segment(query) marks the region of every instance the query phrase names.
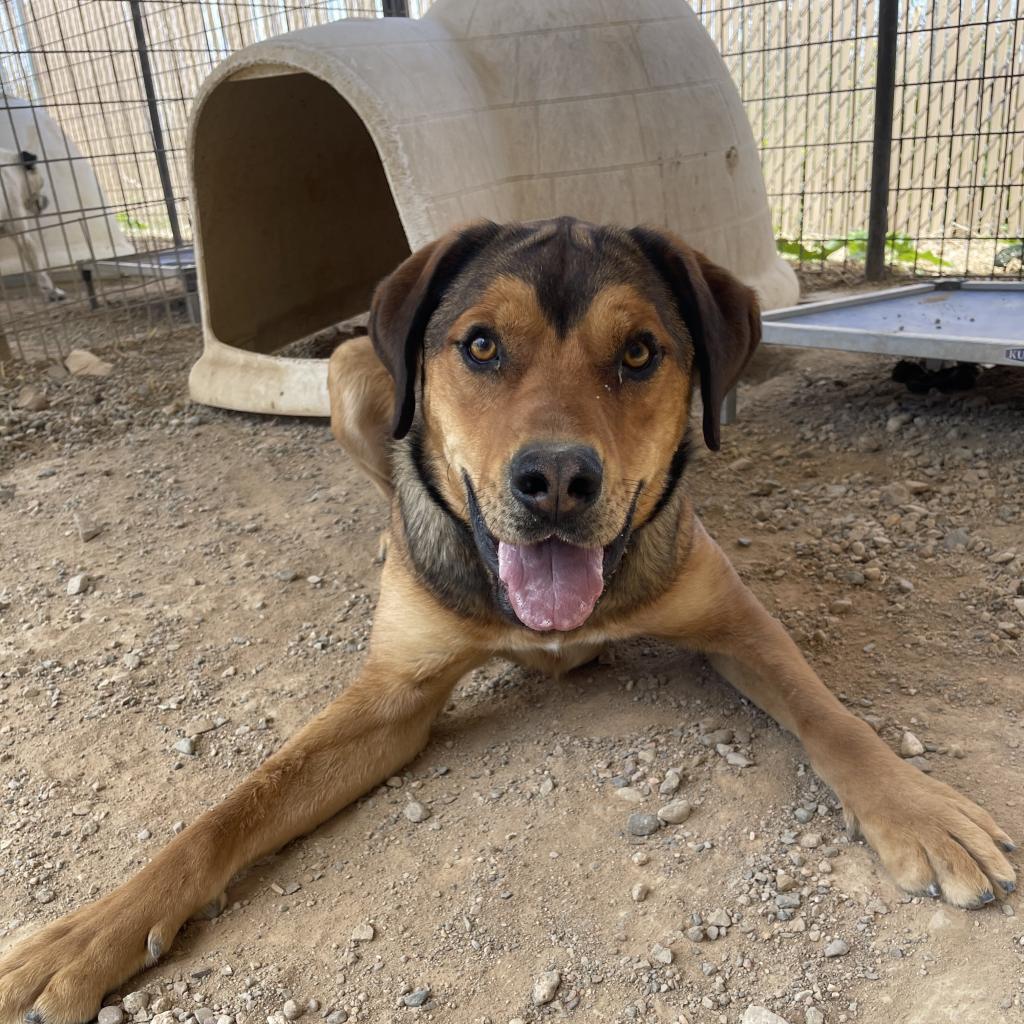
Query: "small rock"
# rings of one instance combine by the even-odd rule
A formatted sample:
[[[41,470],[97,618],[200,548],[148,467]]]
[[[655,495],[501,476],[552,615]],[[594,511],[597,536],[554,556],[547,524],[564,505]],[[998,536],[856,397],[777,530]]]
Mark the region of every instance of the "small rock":
[[[1007,564],[1016,558],[1016,551],[1012,550],[1006,550],[992,555],[989,560],[993,563],[999,565]]]
[[[924,754],[925,748],[923,744],[916,735],[909,731],[905,731],[903,734],[900,747],[900,753],[902,757],[906,758],[918,756]]]
[[[155,1014],[150,1024],[177,1024],[177,1019],[172,1011],[168,1009]],[[169,1005],[173,1005],[168,997],[163,997]],[[159,1005],[159,1000],[158,1003],[153,1005]]]
[[[137,990],[126,995],[123,1000],[123,1006],[126,1012],[134,1014],[146,1009],[150,1006],[151,997],[149,993],[143,990]]]
[[[145,841],[149,840],[153,836],[150,830],[144,828],[137,833],[137,839],[140,841]]]
[[[133,652],[131,652],[124,655],[122,662],[128,670],[135,670],[141,667],[143,663],[141,656]]]
[[[408,1007],[420,1007],[424,1005],[430,996],[432,990],[428,987],[424,987],[407,994],[402,997],[403,1004]]]
[[[102,526],[96,524],[83,513],[75,512],[73,518],[76,529],[82,542],[87,542],[93,539],[102,532]]]
[[[208,719],[202,718],[188,723],[185,727],[185,732],[188,737],[195,737],[213,731],[216,727],[214,723]]]
[[[423,804],[417,801],[410,801],[404,808],[403,813],[407,820],[414,823],[420,823],[427,820],[431,815],[430,810]]]
[[[299,1019],[305,1013],[305,1008],[300,1005],[293,999],[286,1001],[281,1011],[287,1020],[292,1021]]]
[[[91,376],[104,377],[109,375],[113,368],[111,364],[100,359],[91,352],[83,349],[74,349],[69,353],[64,362],[67,369],[74,376]]]
[[[845,615],[850,613],[853,608],[853,602],[848,599],[837,599],[830,602],[829,609],[832,615]]]
[[[849,945],[843,939],[835,939],[826,946],[823,952],[826,958],[834,958],[847,955],[850,951]]]
[[[651,959],[655,962],[666,966],[672,964],[674,957],[673,950],[656,943],[652,948],[651,955]]]
[[[794,888],[796,884],[795,879],[790,875],[782,871],[776,871],[776,887],[779,893],[784,893],[788,892]]]
[[[753,763],[746,756],[739,752],[735,751],[731,751],[727,753],[725,758],[727,763],[732,766],[741,768],[750,767]]]
[[[652,835],[658,831],[662,823],[657,815],[646,813],[635,813],[630,815],[627,824],[628,831],[632,836],[644,837]]]
[[[91,588],[91,578],[86,574],[77,574],[69,579],[66,588],[67,596],[78,596],[87,593]]]
[[[562,980],[560,972],[555,970],[542,973],[535,981],[532,991],[532,1000],[535,1005],[546,1005],[553,1000]]]
[[[326,1024],[346,1024],[349,1018],[349,1016],[345,1010],[341,1009],[337,1009],[328,1014],[326,1018]]]
[[[173,745],[173,750],[186,755],[193,755],[195,751],[195,744],[191,737],[184,737],[177,740]]]
[[[746,1010],[741,1020],[741,1024],[790,1024],[785,1019],[763,1007],[757,1006],[749,1006]]]
[[[216,1016],[215,1012],[209,1007],[201,1005],[196,1007],[193,1012],[198,1024],[215,1024]]]
[[[705,923],[720,928],[727,928],[732,926],[732,920],[728,912],[723,909],[716,910],[707,918]]]
[[[705,937],[704,929],[700,926],[692,926],[685,931],[685,937],[690,941],[696,943],[702,942]]]
[[[21,389],[15,402],[15,408],[33,412],[42,412],[49,408],[49,402],[45,394],[37,388],[31,385],[27,385]]]
[[[43,904],[47,904],[53,901],[55,897],[55,893],[52,889],[44,888],[40,888],[35,891],[33,895],[36,902]]]
[[[97,1016],[97,1024],[122,1024],[125,1018],[125,1014],[122,1008],[116,1005],[109,1005],[101,1008]]]
[[[372,941],[375,937],[375,930],[372,924],[364,923],[355,928],[351,935],[351,941],[358,943]]]
[[[642,793],[633,787],[623,786],[613,790],[615,797],[627,803],[638,804],[643,802],[644,798]]]
[[[780,893],[775,899],[776,904],[780,909],[787,910],[799,909],[802,901],[799,892]]]
[[[805,1024],[825,1024],[825,1018],[823,1012],[819,1009],[812,1006],[807,1009],[805,1013]]]
[[[692,806],[686,801],[675,801],[660,808],[657,813],[657,817],[663,822],[674,825],[683,823],[688,819],[692,812]]]
[[[899,578],[897,581],[897,585],[900,591],[904,593],[910,593],[914,591],[915,587],[913,583],[909,580],[904,578]]]
[[[645,884],[641,883],[636,883],[629,892],[633,901],[639,903],[645,901],[650,891],[649,887]]]
[[[806,849],[811,849],[816,848],[821,845],[821,837],[819,833],[808,832],[801,835],[798,840],[799,846]]]

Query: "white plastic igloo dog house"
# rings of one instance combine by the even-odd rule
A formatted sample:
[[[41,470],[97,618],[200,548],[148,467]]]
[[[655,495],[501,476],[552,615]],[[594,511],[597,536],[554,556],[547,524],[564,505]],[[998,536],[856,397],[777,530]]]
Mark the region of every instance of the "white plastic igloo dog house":
[[[197,401],[246,411],[328,415],[326,362],[273,356],[284,345],[367,309],[373,286],[413,250],[460,222],[482,217],[503,221],[571,214],[596,222],[666,226],[756,287],[766,307],[792,304],[797,295],[796,277],[776,252],[758,154],[740,98],[712,41],[684,0],[438,0],[423,19],[345,20],[260,42],[229,57],[204,84],[193,111],[190,141],[205,344],[189,383]]]

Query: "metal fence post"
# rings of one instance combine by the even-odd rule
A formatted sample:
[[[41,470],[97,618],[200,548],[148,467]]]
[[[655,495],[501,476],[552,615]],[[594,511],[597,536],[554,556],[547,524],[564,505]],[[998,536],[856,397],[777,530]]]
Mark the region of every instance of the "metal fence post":
[[[176,207],[164,140],[158,102],[154,85],[141,8],[141,0],[130,0],[133,26],[144,89],[146,95],[153,142],[154,151],[173,240],[175,247],[180,248],[183,242]]]
[[[407,0],[382,0],[382,12],[385,17],[408,17],[409,15]]]
[[[895,77],[897,56],[899,0],[879,0],[879,13],[873,142],[871,170],[868,234],[866,249],[865,276],[868,281],[879,281],[884,277],[886,238],[888,231],[888,209],[894,105]]]

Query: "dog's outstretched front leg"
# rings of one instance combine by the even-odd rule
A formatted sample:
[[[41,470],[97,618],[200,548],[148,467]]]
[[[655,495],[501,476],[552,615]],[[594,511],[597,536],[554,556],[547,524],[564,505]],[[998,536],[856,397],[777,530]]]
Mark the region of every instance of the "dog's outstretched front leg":
[[[848,711],[823,684],[784,629],[740,581],[724,554],[698,523],[692,550],[676,590],[651,613],[650,631],[707,653],[713,665],[736,687],[800,739],[816,772],[839,795],[850,825],[857,827],[878,854],[895,880],[908,891],[942,896],[957,906],[975,908],[992,901],[995,893],[1014,891],[1016,874],[1004,854],[1014,848],[1009,837],[982,808],[949,786],[924,774],[897,756],[864,721]]]
[[[0,1024],[21,1024],[25,1019],[53,1024],[78,1024],[95,1016],[104,994],[165,953],[183,923],[201,907],[217,899],[236,871],[315,827],[405,765],[425,744],[431,724],[460,676],[482,660],[450,617],[408,578],[400,564],[387,566],[370,655],[359,678],[216,807],[191,824],[130,881],[102,899],[48,925],[0,958]]]

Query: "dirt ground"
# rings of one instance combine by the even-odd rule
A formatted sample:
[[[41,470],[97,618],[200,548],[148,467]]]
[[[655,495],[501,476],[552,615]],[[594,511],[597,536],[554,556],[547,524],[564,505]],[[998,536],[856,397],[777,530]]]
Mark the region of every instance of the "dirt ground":
[[[238,879],[218,920],[189,924],[164,960],[107,1001],[141,989],[134,1022],[280,1024],[287,1016],[378,1024],[540,1021],[738,1023],[751,1005],[767,1007],[792,1024],[971,1024],[1024,1020],[1024,922],[1019,895],[972,914],[898,892],[863,845],[846,840],[835,801],[808,769],[798,745],[688,654],[637,641],[558,682],[497,662],[464,681],[425,753],[397,779]],[[357,673],[373,617],[384,507],[330,439],[325,422],[243,416],[189,405],[185,377],[198,341],[189,330],[142,347],[101,352],[114,366],[109,378],[59,378],[40,367],[7,372],[0,397],[0,949],[129,876],[174,833],[220,797]],[[1011,834],[1024,839],[1021,731],[1024,699],[1024,373],[993,369],[965,394],[913,396],[891,381],[886,360],[773,350],[760,356],[720,455],[700,456],[687,475],[702,516],[756,592],[785,622],[827,683],[898,748],[907,730],[924,743],[924,766],[988,807]],[[627,815],[679,798],[695,806],[689,820],[642,840],[627,835]],[[27,383],[45,394],[47,409],[17,409]],[[412,798],[431,812],[416,824],[403,813]],[[534,983],[553,985],[552,1001],[535,1005]],[[850,951],[825,957],[838,938]]]

